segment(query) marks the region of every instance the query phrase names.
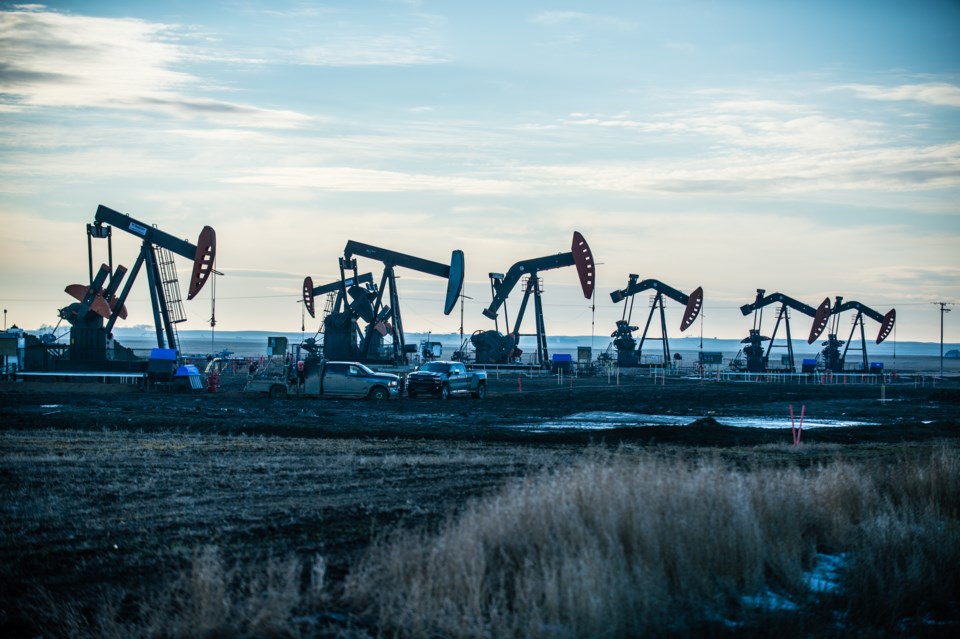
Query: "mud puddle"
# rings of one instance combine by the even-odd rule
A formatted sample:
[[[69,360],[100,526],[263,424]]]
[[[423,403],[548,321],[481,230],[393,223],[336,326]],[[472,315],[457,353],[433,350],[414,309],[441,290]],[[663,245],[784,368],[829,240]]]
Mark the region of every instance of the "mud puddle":
[[[592,411],[572,414],[563,418],[532,424],[524,424],[517,427],[532,432],[547,432],[557,430],[599,430],[649,427],[654,426],[689,426],[706,417],[712,417],[718,424],[729,427],[775,429],[791,429],[791,418],[720,416],[687,416],[620,412]],[[809,419],[804,418],[802,425],[803,429],[816,428],[838,428],[861,427],[876,425],[868,422],[849,420]],[[796,416],[793,426],[800,426],[799,416]]]

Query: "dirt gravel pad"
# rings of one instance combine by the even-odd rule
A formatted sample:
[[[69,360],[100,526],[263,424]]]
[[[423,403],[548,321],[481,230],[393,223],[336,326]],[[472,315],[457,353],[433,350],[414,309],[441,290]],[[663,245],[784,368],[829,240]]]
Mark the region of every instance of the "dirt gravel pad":
[[[516,379],[492,380],[488,399],[401,400],[378,404],[360,401],[276,400],[247,396],[229,388],[220,394],[172,395],[126,387],[30,385],[0,386],[0,629],[24,628],[24,609],[41,590],[56,601],[84,602],[106,585],[137,592],[180,572],[198,547],[214,545],[229,559],[288,553],[325,557],[333,590],[374,536],[395,526],[434,525],[475,497],[498,491],[505,483],[548,469],[570,465],[597,448],[664,447],[665,454],[718,454],[778,463],[785,459],[810,461],[841,455],[894,456],[911,447],[924,447],[958,439],[960,391],[950,387],[887,386],[882,404],[879,387],[710,383],[670,380],[664,386],[642,378],[609,385],[605,380],[576,379],[572,388],[550,378],[524,381],[521,393]],[[690,416],[690,425],[590,431],[535,432],[517,426],[588,411],[617,411]],[[724,416],[757,416],[784,419],[790,403],[821,419],[856,419],[878,425],[864,428],[821,428],[804,433],[804,443],[828,445],[792,451],[790,429],[748,429],[723,426]]]

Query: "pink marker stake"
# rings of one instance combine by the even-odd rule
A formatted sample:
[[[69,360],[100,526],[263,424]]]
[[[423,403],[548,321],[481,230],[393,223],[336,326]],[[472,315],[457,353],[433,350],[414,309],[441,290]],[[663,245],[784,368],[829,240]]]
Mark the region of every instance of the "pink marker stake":
[[[796,444],[799,445],[802,432],[803,423],[805,410],[805,405],[802,405],[801,409],[800,420],[796,435]]]
[[[793,442],[794,446],[798,445],[798,436],[797,431],[795,427],[795,421],[793,407],[790,403],[789,408],[791,423],[791,430]]]

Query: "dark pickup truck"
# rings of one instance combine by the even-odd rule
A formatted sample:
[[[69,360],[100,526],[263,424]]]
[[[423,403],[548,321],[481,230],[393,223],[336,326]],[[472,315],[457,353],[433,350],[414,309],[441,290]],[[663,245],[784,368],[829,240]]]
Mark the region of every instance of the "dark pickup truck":
[[[469,392],[474,398],[481,399],[486,396],[486,386],[487,378],[485,372],[468,372],[463,364],[459,362],[443,361],[431,361],[423,365],[415,371],[410,373],[407,378],[407,393],[410,398],[414,398],[420,395],[431,395],[446,399],[453,393],[462,392]]]

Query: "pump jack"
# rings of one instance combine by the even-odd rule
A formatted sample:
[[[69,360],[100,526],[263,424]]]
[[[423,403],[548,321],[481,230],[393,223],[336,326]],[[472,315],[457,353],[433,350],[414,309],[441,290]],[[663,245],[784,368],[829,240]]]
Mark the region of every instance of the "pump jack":
[[[870,372],[870,367],[868,360],[863,315],[870,317],[881,324],[876,340],[877,344],[883,342],[892,331],[896,320],[896,312],[893,308],[884,315],[856,301],[844,302],[842,297],[837,295],[833,311],[834,321],[827,341],[823,343],[824,348],[822,354],[826,368],[832,372],[843,372],[846,356],[858,327],[860,334],[862,361],[861,372]],[[846,342],[837,339],[840,313],[853,309],[857,311],[852,326],[850,334]],[[840,346],[846,344],[841,355]]]
[[[627,288],[610,293],[613,302],[618,303],[628,297],[632,299],[625,305],[622,319],[616,322],[616,330],[612,335],[618,355],[618,365],[622,367],[637,367],[640,363],[640,358],[654,312],[659,309],[664,366],[669,366],[671,361],[667,333],[663,296],[668,297],[686,306],[680,325],[681,332],[690,327],[699,315],[703,301],[703,287],[696,288],[689,296],[655,279],[648,279],[638,282],[638,274],[630,274]],[[656,290],[638,348],[632,334],[639,327],[629,325],[633,314],[634,294],[650,289]]]
[[[522,276],[527,276],[523,299],[512,331],[505,321],[507,334],[503,337],[496,331],[478,331],[470,338],[477,352],[476,361],[480,364],[505,364],[519,352],[518,346],[521,325],[529,299],[533,297],[534,301],[538,364],[543,367],[549,360],[541,297],[542,292],[538,272],[569,266],[576,266],[583,294],[586,299],[592,298],[595,282],[595,263],[590,249],[580,232],[574,232],[570,252],[521,261],[510,267],[505,276],[498,274],[490,274],[493,298],[489,307],[483,310],[483,315],[496,321],[498,311]]]
[[[77,362],[82,367],[102,367],[111,357],[107,347],[112,341],[111,334],[116,321],[127,317],[125,302],[141,268],[146,266],[158,348],[178,348],[175,324],[186,320],[173,261],[173,253],[192,260],[194,264],[187,299],[194,299],[213,272],[216,249],[215,231],[209,226],[203,227],[196,246],[100,204],[97,210],[94,223],[87,225],[90,286],[75,284],[66,287],[65,291],[79,301],[59,310],[60,317],[71,323],[71,341],[69,356],[72,366]],[[121,291],[119,286],[128,271],[119,264],[114,272],[112,265],[112,227],[126,231],[142,239],[140,252]],[[93,276],[92,238],[107,239],[110,264],[103,264]],[[110,281],[107,287],[102,288],[108,277]]]
[[[792,308],[806,315],[814,318],[807,341],[811,345],[823,331],[831,314],[830,302],[828,297],[815,309],[779,292],[764,297],[765,289],[757,289],[756,301],[740,307],[741,313],[745,316],[754,312],[754,327],[750,331],[749,336],[740,342],[746,345],[742,350],[747,358],[746,371],[751,372],[766,372],[768,364],[770,352],[774,345],[776,334],[781,322],[785,324],[786,336],[786,347],[788,351],[788,372],[796,372],[788,309]],[[762,320],[762,308],[773,303],[781,303],[777,316],[777,320],[771,337],[761,336],[760,327]],[[763,341],[769,341],[765,352],[762,345]]]
[[[322,329],[324,333],[324,358],[334,360],[354,360],[358,358],[357,341],[360,334],[356,319],[361,313],[357,308],[369,306],[371,297],[376,297],[372,273],[365,273],[355,278],[351,277],[343,281],[339,279],[327,284],[315,287],[311,277],[306,277],[303,286],[303,303],[311,317],[315,317],[315,297],[337,293],[331,304],[328,300],[328,308],[322,320]],[[353,298],[353,302],[348,301],[347,295]],[[370,316],[365,310],[361,314]]]
[[[353,288],[355,286],[364,285],[367,292],[372,291],[373,277],[371,273],[366,273],[355,278],[350,278],[345,281],[337,280],[328,284],[315,287],[311,277],[306,277],[303,286],[303,301],[310,316],[315,318],[315,297],[322,295],[337,292],[334,310],[339,311],[344,307],[345,300],[342,294],[342,289],[345,285],[347,291],[357,297],[362,297],[360,292]],[[360,287],[362,292],[364,287]]]
[[[449,315],[456,303],[463,285],[464,271],[464,254],[460,249],[452,252],[450,265],[443,264],[366,244],[349,240],[346,245],[343,256],[339,261],[341,278],[339,284],[341,299],[345,302],[349,294],[355,300],[349,304],[350,314],[341,314],[335,321],[325,322],[325,356],[331,358],[333,348],[338,352],[348,351],[357,353],[356,359],[362,362],[384,362],[380,352],[383,339],[389,333],[393,339],[390,363],[406,363],[406,348],[394,268],[400,267],[447,279],[444,314]],[[383,262],[384,268],[379,287],[361,288],[355,255]],[[355,340],[357,317],[367,322],[359,350]],[[383,297],[386,291],[389,303],[385,305]],[[305,281],[303,301],[307,301]],[[348,277],[347,272],[353,272],[353,278]]]

